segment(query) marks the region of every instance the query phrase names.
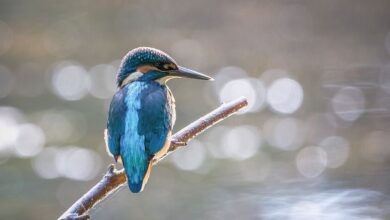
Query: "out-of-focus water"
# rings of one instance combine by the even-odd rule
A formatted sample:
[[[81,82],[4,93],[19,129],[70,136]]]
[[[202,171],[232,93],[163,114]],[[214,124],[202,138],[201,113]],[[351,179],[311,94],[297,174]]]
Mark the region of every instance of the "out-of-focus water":
[[[131,194],[125,187],[91,211],[92,219],[253,219],[276,220],[283,219],[340,220],[344,219],[383,220],[389,219],[390,172],[389,168],[390,152],[390,6],[389,0],[309,1],[186,1],[68,1],[56,2],[45,0],[23,2],[15,1],[0,1],[0,219],[55,219],[103,176],[107,166],[114,161],[105,152],[103,136],[110,99],[115,92],[115,76],[121,57],[134,47],[149,46],[165,50],[181,64],[213,76],[214,82],[175,79],[168,83],[175,96],[178,113],[176,131],[224,102],[243,96],[248,98],[250,107],[209,130],[167,158],[154,168],[149,183],[142,194]]]
[[[341,220],[343,219],[364,220],[385,219],[389,217],[389,213],[385,210],[388,205],[388,197],[384,196],[381,192],[370,190],[356,188],[358,189],[345,189],[329,190],[323,189],[319,191],[309,192],[306,190],[299,192],[294,192],[292,195],[290,190],[283,190],[273,195],[262,197],[264,201],[260,203],[261,209],[259,215],[262,219],[288,219],[295,220],[322,219]]]

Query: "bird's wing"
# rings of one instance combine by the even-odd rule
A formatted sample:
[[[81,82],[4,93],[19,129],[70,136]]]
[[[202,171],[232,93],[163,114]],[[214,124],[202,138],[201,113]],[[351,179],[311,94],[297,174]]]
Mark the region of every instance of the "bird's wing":
[[[151,161],[155,154],[163,147],[168,134],[171,128],[171,120],[169,104],[167,102],[167,90],[159,85],[151,84],[143,84],[139,82],[134,82],[125,87],[127,91],[124,99],[125,109],[125,118],[123,122],[124,126],[120,141],[120,153],[128,180],[129,189],[133,192],[140,192],[144,187],[149,175],[151,167]]]
[[[161,89],[155,89],[147,94],[141,99],[141,103],[142,109],[140,112],[140,122],[138,128],[138,133],[143,135],[145,138],[144,143],[145,149],[151,157],[157,153],[163,148],[168,137],[169,132],[172,130],[172,111],[168,99],[167,91],[166,87]]]
[[[124,128],[125,124],[124,124],[126,112],[126,106],[124,102],[125,95],[125,90],[119,90],[114,96],[111,102],[109,110],[107,125],[107,130],[105,131],[105,135],[106,145],[109,152],[116,160],[120,154],[120,143],[122,135],[124,132]]]

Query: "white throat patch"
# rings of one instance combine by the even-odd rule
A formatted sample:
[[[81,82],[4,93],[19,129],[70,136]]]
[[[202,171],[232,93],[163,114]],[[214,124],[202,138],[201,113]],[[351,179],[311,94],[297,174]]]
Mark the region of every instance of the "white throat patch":
[[[121,84],[121,88],[122,87],[126,85],[131,82],[136,80],[143,75],[143,73],[138,71],[132,73],[124,79]]]

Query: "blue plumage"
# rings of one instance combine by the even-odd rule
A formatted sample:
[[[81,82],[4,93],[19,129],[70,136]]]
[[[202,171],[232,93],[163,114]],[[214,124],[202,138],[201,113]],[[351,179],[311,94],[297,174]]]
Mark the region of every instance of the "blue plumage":
[[[112,100],[110,105],[109,114],[107,125],[106,136],[105,138],[107,143],[106,144],[109,150],[113,157],[117,160],[118,156],[120,156],[120,144],[121,138],[124,133],[124,129],[125,123],[124,124],[126,113],[127,108],[124,102],[125,96],[126,98],[127,89],[122,89],[117,91]]]
[[[168,79],[175,77],[183,77],[203,79],[212,79],[203,74],[178,66],[174,60],[163,52],[152,48],[138,48],[131,51],[124,57],[117,77],[118,89],[111,102],[107,124],[106,137],[106,144],[109,151],[116,160],[120,158],[123,164],[128,180],[129,189],[133,192],[138,192],[142,191],[148,179],[151,169],[153,159],[162,155],[168,150],[171,132],[175,121],[175,108],[173,96],[165,84]]]
[[[145,82],[147,85],[144,90],[140,95],[141,105],[141,109],[138,110],[139,120],[146,123],[140,123],[138,127],[138,133],[145,135],[145,142],[146,150],[153,155],[157,153],[163,146],[166,140],[168,132],[172,130],[173,125],[172,114],[174,115],[175,111],[173,107],[169,101],[168,103],[169,95],[168,88],[157,83],[153,81],[151,82]]]
[[[171,131],[173,125],[172,116],[174,112],[173,106],[168,101],[168,88],[153,81],[136,81],[127,85],[116,93],[110,107],[108,126],[108,136],[109,150],[114,157],[121,155],[123,164],[126,169],[126,173],[129,178],[129,187],[134,192],[138,192],[142,189],[143,179],[146,174],[150,161],[153,157],[164,145],[169,131]]]

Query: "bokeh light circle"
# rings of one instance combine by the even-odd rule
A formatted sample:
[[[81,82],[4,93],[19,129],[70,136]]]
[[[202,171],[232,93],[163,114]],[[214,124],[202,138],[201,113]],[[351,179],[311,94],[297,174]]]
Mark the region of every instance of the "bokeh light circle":
[[[360,88],[354,87],[345,87],[341,89],[337,92],[337,93],[332,99],[332,107],[336,115],[340,118],[346,121],[354,121],[358,119],[364,112],[365,108],[365,98],[363,93]]]
[[[16,142],[18,138],[19,132],[19,125],[22,120],[23,122],[23,115],[18,109],[11,107],[0,107],[0,154],[10,154],[13,149]]]
[[[332,136],[325,139],[319,144],[324,151],[326,152],[327,156],[327,167],[334,168],[336,168],[342,166],[347,160],[349,156],[350,146],[349,141],[343,138],[344,137],[336,136]]]
[[[256,154],[262,143],[261,135],[257,127],[246,125],[234,127],[227,131],[222,137],[221,143],[222,149],[222,154],[226,157],[236,160],[244,160],[254,156]]]
[[[325,170],[327,163],[327,156],[325,151],[321,148],[313,146],[309,146],[311,147],[306,147],[302,149],[301,149],[296,158],[296,165],[299,172],[305,177],[309,178],[313,178],[319,176]]]
[[[285,114],[290,114],[294,112],[299,109],[302,104],[304,95],[303,90],[300,84],[296,81],[292,79],[288,78],[281,78],[276,80],[269,86],[267,94],[267,100],[272,109],[277,112]]]
[[[238,79],[246,78],[248,77],[248,73],[244,70],[241,68],[237,66],[227,66],[218,70],[218,72],[212,77],[216,80],[210,85],[214,87],[214,91],[217,93],[221,90],[224,85],[230,81]]]
[[[78,100],[82,99],[87,93],[90,85],[89,77],[86,71],[82,66],[76,65],[66,65],[61,67],[55,68],[52,78],[52,87],[55,94],[62,99],[71,101]]]
[[[32,167],[37,175],[38,175],[43,178],[48,179],[53,179],[59,177],[60,175],[55,165],[55,162],[57,154],[59,150],[55,147],[47,147],[35,157],[32,161]]]
[[[19,126],[17,138],[15,144],[15,153],[20,157],[32,157],[36,155],[42,150],[45,143],[45,135],[42,129],[36,125],[32,124],[23,124]]]
[[[100,170],[101,166],[101,160],[99,155],[93,151],[88,149],[81,148],[76,146],[69,146],[62,149],[58,152],[56,156],[55,165],[58,171],[61,175],[70,179],[85,181],[93,179],[97,175]]]
[[[282,150],[295,150],[302,146],[305,137],[304,133],[303,124],[300,120],[293,118],[270,118],[265,122],[264,127],[264,134],[267,141],[270,145]]]
[[[260,110],[264,106],[265,102],[266,90],[262,82],[256,79],[252,78],[246,78],[244,79],[238,79],[227,82],[222,88],[219,93],[219,98],[221,102],[228,102],[243,96],[248,99],[248,107],[238,113],[251,112],[255,112]]]
[[[211,155],[212,157],[220,159],[227,158],[224,154],[224,147],[222,144],[223,137],[230,129],[230,127],[222,126],[216,126],[206,132],[206,139],[205,143],[207,147],[208,151]]]
[[[49,111],[48,112],[44,112],[40,118],[39,123],[39,124],[44,130],[47,135],[47,140],[55,143],[64,142],[70,138],[71,138],[72,134],[76,129],[71,122],[66,115],[59,112],[55,112]]]
[[[186,170],[188,171],[195,170],[199,169],[205,160],[206,155],[206,151],[205,148],[202,143],[196,140],[192,140],[189,144],[189,145],[179,150],[172,155],[172,160],[174,165],[178,168],[182,170]]]

